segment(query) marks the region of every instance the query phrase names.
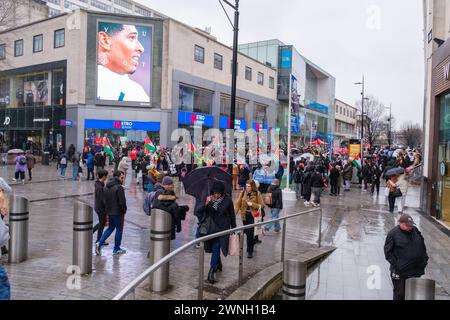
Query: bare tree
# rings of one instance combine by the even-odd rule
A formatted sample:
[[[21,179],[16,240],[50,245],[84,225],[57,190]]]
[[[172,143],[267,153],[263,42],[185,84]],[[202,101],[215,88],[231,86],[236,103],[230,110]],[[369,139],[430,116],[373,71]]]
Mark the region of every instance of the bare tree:
[[[13,26],[15,19],[16,12],[18,8],[22,3],[24,1],[18,0],[20,1],[12,0],[4,0],[0,1],[0,30],[8,29],[9,28]]]
[[[422,127],[418,124],[414,124],[411,122],[407,122],[402,125],[400,130],[398,134],[399,138],[405,145],[410,147],[413,148],[419,146],[421,143],[423,132]]]
[[[364,122],[364,136],[368,144],[373,145],[380,136],[382,132],[386,130],[386,119],[384,115],[385,107],[375,96],[369,95],[364,103],[364,115],[365,113]],[[361,111],[361,101],[356,102],[356,107]]]

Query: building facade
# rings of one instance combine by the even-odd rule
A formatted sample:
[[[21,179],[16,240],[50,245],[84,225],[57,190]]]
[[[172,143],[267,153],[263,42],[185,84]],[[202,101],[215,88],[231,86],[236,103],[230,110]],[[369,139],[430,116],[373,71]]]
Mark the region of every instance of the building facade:
[[[450,175],[448,171],[450,160],[450,78],[449,74],[450,66],[450,19],[450,0],[423,0],[424,18],[425,91],[424,112],[424,139],[423,144],[424,148],[423,161],[424,165],[422,186],[421,203],[422,210],[442,222],[450,226]]]
[[[359,136],[356,130],[357,120],[356,121],[357,114],[357,109],[354,107],[338,99],[335,99],[335,114],[334,137],[334,149],[347,146],[350,139],[355,139]]]
[[[303,56],[291,45],[286,45],[279,40],[269,40],[239,45],[239,51],[269,66],[274,67],[278,70],[277,86],[277,97],[280,103],[280,108],[277,117],[277,128],[280,132],[281,138],[287,139],[288,117],[289,111],[288,107],[289,101],[289,96],[290,76],[291,74],[297,79],[297,94],[299,95],[300,109],[298,116],[298,130],[293,130],[292,135],[292,142],[294,146],[301,145],[305,145],[309,142],[317,138],[332,143],[334,139],[335,93],[335,78]]]
[[[86,142],[92,144],[107,133],[113,143],[122,143],[126,141],[143,141],[147,135],[156,143],[166,146],[176,144],[171,139],[171,132],[180,127],[193,131],[194,126],[227,129],[229,115],[232,49],[205,32],[168,18],[163,19],[97,12],[77,9],[71,12],[9,30],[0,33],[0,131],[2,141],[12,146],[25,148],[27,141],[32,141],[38,151],[46,145],[65,145],[74,144],[80,151]],[[239,53],[238,87],[236,117],[236,127],[244,130],[252,127],[259,128],[259,122],[274,128],[278,105],[275,87],[270,85],[277,77],[277,71],[249,57]],[[123,66],[135,65],[135,70],[124,75],[106,68],[103,60],[107,57],[108,33],[118,28],[123,31],[129,25],[133,26],[139,49],[129,60],[123,60]],[[254,74],[250,80],[245,77],[249,68]],[[113,55],[108,58],[113,62]]]

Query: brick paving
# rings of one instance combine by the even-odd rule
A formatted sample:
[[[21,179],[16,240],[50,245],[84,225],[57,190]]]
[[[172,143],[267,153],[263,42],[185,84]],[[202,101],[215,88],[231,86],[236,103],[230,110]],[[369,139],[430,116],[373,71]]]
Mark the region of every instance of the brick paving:
[[[14,193],[30,198],[29,260],[15,265],[6,263],[6,257],[2,257],[10,277],[13,299],[110,299],[150,265],[147,255],[149,244],[150,219],[141,210],[144,195],[140,187],[136,187],[133,180],[126,192],[129,210],[126,216],[123,245],[129,251],[124,256],[112,257],[113,235],[109,240],[111,245],[104,248],[102,257],[93,257],[93,274],[86,276],[81,276],[81,289],[68,289],[67,283],[70,279],[67,269],[72,263],[72,232],[73,199],[80,199],[89,203],[93,202],[93,182],[64,180],[60,178],[54,166],[36,166],[33,183],[13,185]],[[396,215],[388,214],[384,197],[374,197],[356,188],[338,198],[325,196],[322,201],[323,215],[323,244],[336,246],[337,250],[312,273],[307,282],[307,299],[392,299],[392,286],[389,278],[388,265],[384,259],[383,246],[386,234],[395,224]],[[439,293],[444,299],[450,290],[450,239],[427,219],[419,215],[415,209],[418,205],[417,189],[411,188],[406,203],[408,213],[412,214],[425,238],[430,258],[426,276],[436,280],[440,289]],[[198,250],[193,248],[175,258],[170,265],[170,290],[163,294],[150,293],[145,282],[136,292],[136,299],[196,299],[198,282]],[[290,220],[287,227],[286,258],[292,257],[316,245],[318,222],[318,215],[311,214]],[[280,260],[281,235],[263,237],[263,243],[256,246],[254,258],[250,260],[244,258],[244,275],[248,277]],[[225,298],[237,286],[238,272],[238,257],[223,258],[224,271],[218,274],[218,283],[212,286],[205,282],[205,299]],[[190,211],[183,223],[183,230],[171,244],[172,250],[194,239],[196,220]],[[379,266],[381,273],[381,287],[376,290],[369,290],[366,284],[368,276],[367,267],[372,265]],[[300,202],[286,206],[285,213],[299,212],[308,209]],[[11,181],[14,167],[0,168],[0,175]],[[182,195],[178,201],[193,207],[193,197]],[[209,267],[210,255],[205,253],[205,275]],[[72,172],[69,165],[67,176]]]

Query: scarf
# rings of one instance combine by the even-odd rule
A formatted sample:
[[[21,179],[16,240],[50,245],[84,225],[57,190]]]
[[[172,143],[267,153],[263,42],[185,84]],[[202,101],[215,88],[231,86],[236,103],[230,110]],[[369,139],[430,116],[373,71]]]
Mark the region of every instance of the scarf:
[[[224,198],[225,197],[222,197],[218,199],[214,198],[212,200],[212,207],[213,207],[215,211],[217,211],[219,206],[222,202]]]

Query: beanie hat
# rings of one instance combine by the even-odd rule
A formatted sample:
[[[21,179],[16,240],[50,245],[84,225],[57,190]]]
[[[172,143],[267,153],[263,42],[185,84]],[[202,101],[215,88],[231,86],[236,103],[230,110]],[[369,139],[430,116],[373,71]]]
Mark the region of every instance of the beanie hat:
[[[213,185],[212,186],[211,193],[217,193],[215,192],[222,194],[220,195],[224,195],[225,188],[224,184],[220,181],[214,181]]]
[[[167,176],[165,176],[162,180],[162,185],[173,185],[173,179],[171,177]]]

